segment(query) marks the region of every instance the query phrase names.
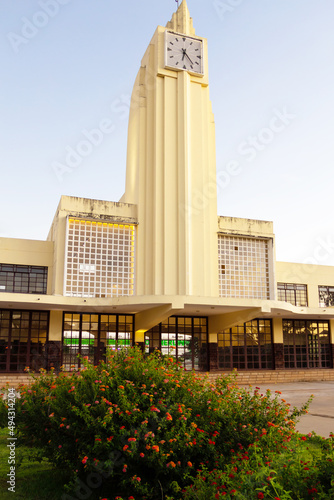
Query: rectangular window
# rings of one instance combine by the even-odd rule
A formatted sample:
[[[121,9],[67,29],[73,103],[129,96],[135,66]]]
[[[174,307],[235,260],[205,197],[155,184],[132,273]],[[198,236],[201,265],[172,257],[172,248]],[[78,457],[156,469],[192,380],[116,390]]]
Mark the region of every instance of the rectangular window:
[[[48,368],[47,352],[46,347],[48,339],[49,321],[49,313],[44,311],[0,310],[0,371],[13,372],[23,372],[27,366],[32,371],[38,372],[41,368]]]
[[[207,355],[208,357],[208,329],[207,324],[208,322],[206,317],[185,317],[173,316],[158,325],[147,331],[145,335],[145,345],[146,353],[150,353],[157,349],[161,350],[162,354],[172,356],[187,370],[203,371],[207,370],[208,362]]]
[[[285,368],[332,368],[329,326],[329,321],[305,320],[283,320],[283,331],[284,353]]]
[[[135,226],[131,225],[110,223],[99,221],[93,221],[69,218],[68,225],[65,271],[66,275],[64,294],[68,296],[83,297],[106,297],[129,296],[134,294],[135,264]]]
[[[273,369],[273,345],[271,320],[256,319],[244,324],[237,325],[218,334],[218,369],[224,369],[231,370],[235,368],[239,370],[248,369]]]
[[[302,307],[303,306],[308,307],[307,292],[307,285],[295,284],[281,283],[277,283],[278,301],[284,301],[293,304],[293,305]]]
[[[224,297],[262,299],[270,299],[269,261],[268,240],[263,239],[218,235],[219,296]]]
[[[319,307],[329,307],[334,306],[334,286],[319,286]]]
[[[48,268],[41,266],[28,266],[9,264],[0,264],[0,292],[9,293],[45,294],[47,293],[47,278]]]
[[[133,315],[74,313],[64,313],[63,322],[63,356],[62,363],[66,372],[72,369],[79,369],[81,362],[78,355],[87,357],[96,366],[101,360],[105,360],[107,350],[122,349],[132,345],[133,343],[133,327],[134,319]]]

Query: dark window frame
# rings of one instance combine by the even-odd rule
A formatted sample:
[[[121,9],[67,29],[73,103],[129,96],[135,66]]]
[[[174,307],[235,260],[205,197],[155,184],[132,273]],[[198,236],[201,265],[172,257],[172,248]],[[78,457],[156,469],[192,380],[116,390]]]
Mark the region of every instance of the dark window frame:
[[[333,368],[333,364],[331,350],[331,345],[330,322],[325,320],[303,320],[283,319],[283,335],[284,357],[284,365],[286,369],[324,369]],[[327,343],[321,341],[324,331],[327,331]],[[327,329],[320,331],[320,325],[326,325]],[[312,330],[312,325],[315,325],[317,331]]]
[[[29,367],[31,371],[39,371],[39,368],[48,369],[48,352],[47,347],[49,340],[49,333],[50,315],[49,311],[24,310],[14,309],[0,309],[0,373],[4,372],[15,373],[24,372],[25,368]],[[45,343],[43,344],[41,335],[46,331]],[[14,336],[14,325],[16,321],[17,328]],[[7,319],[4,317],[6,312]]]
[[[182,364],[186,370],[190,369],[197,371],[208,371],[209,363],[208,320],[208,316],[197,316],[181,315],[179,316],[170,316],[168,319],[152,328],[145,333],[145,351],[147,354],[159,349],[163,354],[167,354],[172,347],[175,347],[175,357],[176,361]],[[192,336],[190,349],[191,353],[191,359],[187,358],[186,346],[181,343],[186,340],[178,338],[184,335]],[[197,358],[195,354],[195,344],[196,334],[200,335],[199,350],[205,349],[205,352],[199,352]],[[186,332],[178,331],[184,329],[181,321],[191,319],[190,331]],[[197,325],[194,324],[196,320],[204,321],[207,323],[198,325],[199,330],[205,329],[205,332],[200,331],[196,331]],[[163,334],[168,336],[166,347],[161,343],[167,339],[162,339]],[[175,339],[168,337],[175,334]],[[191,361],[191,367],[189,367],[189,361]],[[175,330],[174,332],[170,332],[170,329]],[[195,366],[198,362],[198,367]]]
[[[105,330],[101,329],[103,324],[102,317],[106,316],[115,318],[115,349],[134,345],[135,325],[135,315],[131,314],[111,313],[77,312],[63,312],[62,333],[62,347],[61,364],[65,369],[67,365],[73,366],[75,371],[81,368],[81,361],[77,356],[87,356],[89,360],[96,365],[101,361],[106,361],[106,348],[111,346],[112,342],[107,343],[111,338],[104,344],[101,338],[101,333]],[[83,338],[83,332],[90,331],[83,328],[83,323],[88,323],[88,319],[83,316],[97,317],[97,322],[89,321],[90,325],[94,324],[97,325],[96,334],[96,338]],[[74,318],[78,318],[77,325],[79,329],[73,328],[70,330],[65,330],[65,324],[71,315],[73,324]],[[72,352],[69,342],[65,342],[65,339],[76,340],[76,336],[72,336],[73,332],[78,332],[78,349],[72,348]],[[119,339],[121,333],[130,333],[129,344],[123,339]],[[128,325],[131,328],[129,332],[121,330],[124,324],[126,329]],[[66,338],[64,334],[67,331],[72,334]],[[131,322],[127,322],[126,318],[131,318]],[[125,318],[125,323],[119,319]]]
[[[237,325],[222,332],[218,332],[218,357],[217,364],[219,370],[231,370],[235,369],[242,370],[274,370],[274,353],[273,332],[272,319],[257,318],[248,322]],[[258,345],[253,337],[253,345],[251,342],[251,338],[246,328],[256,328]],[[270,344],[266,341],[269,334],[270,340]],[[260,331],[264,326],[264,332]],[[260,325],[262,321],[265,325]],[[266,346],[270,346],[269,351]],[[269,332],[265,331],[268,327]]]
[[[286,302],[299,307],[308,307],[308,288],[306,284],[285,283],[277,282],[277,288],[278,300]],[[291,299],[291,295],[293,296],[293,300]]]
[[[47,294],[47,289],[48,267],[44,266],[19,265],[15,264],[6,264],[0,263],[0,293],[15,293],[38,294],[44,295]]]
[[[319,285],[318,287],[319,299],[319,307],[330,307],[334,306],[334,286],[323,285]]]

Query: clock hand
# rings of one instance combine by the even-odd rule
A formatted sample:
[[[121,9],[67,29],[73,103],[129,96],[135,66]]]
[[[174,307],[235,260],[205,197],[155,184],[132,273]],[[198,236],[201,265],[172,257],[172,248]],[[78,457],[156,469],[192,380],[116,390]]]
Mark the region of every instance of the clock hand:
[[[187,53],[185,53],[185,54],[188,58],[191,64],[193,64],[193,62]]]
[[[193,66],[193,62],[187,53],[186,49],[182,48],[182,61],[183,61],[185,57],[185,55]]]

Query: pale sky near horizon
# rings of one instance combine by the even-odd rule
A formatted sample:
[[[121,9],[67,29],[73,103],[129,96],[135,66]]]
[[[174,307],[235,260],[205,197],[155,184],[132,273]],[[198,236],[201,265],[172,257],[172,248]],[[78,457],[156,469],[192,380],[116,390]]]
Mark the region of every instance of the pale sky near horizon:
[[[334,0],[187,0],[197,35],[208,38],[209,54],[210,92],[216,124],[218,190],[218,215],[273,221],[276,238],[276,258],[281,261],[310,262],[334,266],[333,187],[334,167]],[[0,5],[0,166],[1,172],[0,237],[46,239],[61,194],[118,202],[124,191],[126,164],[127,123],[131,91],[143,55],[157,26],[167,24],[177,6],[174,0],[118,1],[108,0],[1,0]],[[109,120],[110,130],[96,146],[60,179],[53,167],[58,163],[65,163],[66,155],[104,120]],[[230,161],[238,164],[237,175],[227,174]]]

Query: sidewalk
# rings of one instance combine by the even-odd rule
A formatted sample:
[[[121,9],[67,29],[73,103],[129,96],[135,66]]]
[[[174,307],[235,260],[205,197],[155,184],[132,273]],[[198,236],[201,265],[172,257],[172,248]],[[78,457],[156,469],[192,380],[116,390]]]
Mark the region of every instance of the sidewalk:
[[[296,429],[302,434],[306,434],[313,431],[319,435],[328,438],[330,433],[334,431],[334,382],[307,382],[289,383],[267,384],[269,385],[259,384],[260,392],[264,394],[268,388],[273,393],[276,391],[282,391],[280,397],[292,406],[301,407],[313,393],[314,398],[309,408],[309,413],[301,417]]]

